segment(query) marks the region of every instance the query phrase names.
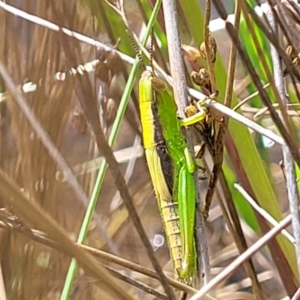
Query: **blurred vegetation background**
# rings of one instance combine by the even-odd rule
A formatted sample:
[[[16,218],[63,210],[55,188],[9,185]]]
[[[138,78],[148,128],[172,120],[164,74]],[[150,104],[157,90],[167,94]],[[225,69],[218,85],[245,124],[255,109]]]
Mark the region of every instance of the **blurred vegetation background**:
[[[2,187],[0,193],[0,299],[7,299],[168,299],[160,281],[104,254],[108,253],[153,270],[151,261],[131,219],[132,215],[122,200],[128,196],[132,201],[161,267],[168,276],[172,278],[172,269],[167,245],[142,148],[137,92],[137,85],[141,70],[135,64],[135,75],[132,67],[135,52],[126,29],[134,33],[142,40],[156,0],[108,1],[75,0],[67,1],[13,1],[0,2],[0,181]],[[222,178],[216,189],[209,218],[205,223],[205,233],[210,261],[211,275],[205,274],[206,278],[215,277],[271,229],[270,217],[278,221],[290,215],[286,176],[296,183],[299,165],[295,164],[296,174],[282,167],[282,146],[230,118],[226,135]],[[268,34],[270,30],[266,16],[258,9],[255,19],[253,9],[260,4],[255,1],[216,1],[177,0],[179,26],[188,86],[198,89],[190,80],[189,73],[206,66],[207,62],[199,56],[199,47],[205,36],[205,8],[213,4],[209,30],[217,42],[218,55],[214,68],[219,103],[230,97],[232,108],[259,89],[253,77],[257,76],[263,85],[271,81],[267,71],[273,73],[274,64]],[[245,263],[239,266],[209,292],[206,299],[291,299],[299,286],[298,252],[292,228],[288,222],[286,236],[280,234],[273,238]],[[285,136],[262,100],[261,93],[253,97],[238,109],[238,113],[292,142],[288,144],[296,162],[298,148],[291,146],[299,144],[299,120],[296,70],[289,68],[291,75],[284,77],[288,103],[286,110],[289,136]],[[287,45],[293,45],[293,55],[283,56],[285,64],[289,59],[296,67],[299,50],[299,7],[285,0],[282,4],[270,2],[272,9],[264,6],[265,11],[273,11],[280,29],[276,39],[280,55],[284,55]],[[163,10],[161,6],[154,23],[154,58],[165,72],[171,73]],[[248,203],[235,184],[239,184],[268,215],[262,216]],[[232,54],[237,44],[228,33],[228,23],[236,21],[234,31],[241,42],[237,55]],[[266,89],[267,99],[277,109],[278,98],[275,87]],[[209,177],[213,161],[207,150],[203,159]],[[200,180],[201,199],[205,198],[209,180]],[[116,169],[107,151],[107,141],[119,164]],[[68,238],[88,246],[88,251],[68,243]],[[229,18],[219,18],[220,6],[225,4]],[[76,258],[80,265],[69,269],[72,257]],[[71,168],[79,183],[74,182],[66,166]],[[118,172],[124,176],[127,186],[122,185]],[[92,39],[85,42],[75,32]],[[59,26],[57,31],[43,20]],[[196,291],[186,288],[189,298]],[[180,287],[176,286],[175,297],[179,297]],[[112,277],[101,271],[104,265]],[[104,165],[103,155],[107,158],[110,166]],[[10,7],[17,7],[20,11],[9,11]],[[61,28],[72,30],[66,35]],[[244,53],[251,59],[247,65]],[[199,141],[199,136],[194,131],[194,138]],[[254,68],[256,75],[249,68],[249,64]],[[228,92],[228,87],[233,87],[233,93]],[[287,74],[280,72],[279,79]],[[31,15],[21,15],[22,11]],[[232,65],[234,73],[229,72]]]

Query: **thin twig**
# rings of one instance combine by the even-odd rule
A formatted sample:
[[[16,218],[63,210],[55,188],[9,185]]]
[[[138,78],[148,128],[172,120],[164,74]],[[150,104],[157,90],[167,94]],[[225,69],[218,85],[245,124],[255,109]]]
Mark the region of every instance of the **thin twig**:
[[[272,239],[285,228],[290,225],[291,221],[291,215],[289,215],[280,222],[279,222],[277,226],[273,228],[254,244],[236,259],[227,267],[222,271],[215,277],[205,286],[201,289],[195,295],[190,298],[190,300],[196,300],[200,299],[221,282],[233,272],[244,262],[251,257],[258,251],[263,247]]]
[[[247,127],[267,137],[277,143],[281,145],[286,145],[286,144],[282,137],[278,136],[278,135],[254,122],[247,118],[242,115],[235,112],[231,109],[227,107],[216,101],[210,99],[206,101],[208,101],[208,105],[225,114],[226,115],[243,124]],[[196,99],[203,99],[201,93],[195,90],[188,88],[189,94]]]
[[[99,48],[104,51],[116,51],[116,50],[100,42],[76,32],[74,32],[66,28],[62,28],[48,21],[25,12],[7,4],[3,2],[0,2],[0,7],[13,14],[23,18],[44,27],[54,31],[60,31],[65,34],[69,36],[85,43]],[[209,105],[233,119],[239,122],[278,143],[284,145],[285,143],[283,139],[271,131],[266,129],[252,121],[248,119],[242,115],[235,112],[225,106],[210,99],[204,94],[193,89],[188,89],[190,95],[196,99],[201,101],[206,100],[206,105]],[[123,61],[134,65],[135,59],[117,51]],[[92,61],[87,71],[94,71],[94,66],[97,64],[98,60]],[[172,78],[166,75],[165,79],[172,84]],[[31,88],[33,88],[35,84],[31,82]],[[61,75],[61,81],[66,76]],[[149,66],[150,72],[152,70]]]
[[[237,111],[240,108],[245,104],[247,103],[256,96],[260,94],[258,93],[260,92],[256,91],[254,92],[250,95],[245,98],[234,107],[233,110]],[[270,83],[266,83],[263,87],[265,89],[269,87],[270,85]]]
[[[65,247],[53,240],[44,232],[30,228],[28,225],[18,218],[14,217],[17,219],[17,222],[11,223],[5,222],[0,220],[0,228],[7,230],[12,230],[21,234],[23,234],[27,237],[37,242],[62,252],[62,253],[69,254]],[[76,244],[81,248],[85,250],[95,257],[99,258],[105,261],[108,261],[129,269],[136,272],[152,278],[159,279],[159,278],[156,272],[150,269],[127,260],[107,252],[84,245],[80,244]],[[197,290],[194,289],[169,277],[166,278],[172,286],[177,289],[183,291],[187,293],[194,294]]]
[[[295,240],[296,252],[298,268],[298,273],[300,276],[300,214],[298,206],[299,206],[299,195],[297,186],[295,166],[293,160],[290,150],[287,146],[283,146],[282,149],[283,153],[283,157],[286,174],[286,185],[290,207],[290,210],[292,218],[292,224]],[[271,44],[271,55],[273,63],[274,75],[274,80],[280,96],[283,105],[287,110],[287,105],[284,86],[283,73],[277,49]],[[267,18],[272,28],[273,32],[277,32],[277,23],[276,25],[272,9],[270,8],[267,14]],[[285,120],[282,121],[285,122]]]
[[[272,90],[274,94],[276,100],[279,104],[279,106],[282,112],[282,117],[283,121],[282,124],[285,128],[287,132],[291,135],[291,126],[287,115],[281,100],[280,101],[280,96],[275,84],[275,81],[272,75],[271,71],[264,54],[264,50],[262,48],[260,44],[251,19],[246,10],[246,7],[242,1],[242,5],[241,5],[244,15],[245,20],[255,46],[257,52],[263,67],[266,74]],[[269,107],[265,102],[266,100],[264,102],[265,106]],[[270,106],[271,102],[270,100],[269,104]]]
[[[207,59],[207,65],[210,78],[211,86],[211,94],[215,93],[216,89],[216,80],[215,76],[213,63],[211,59],[211,53],[212,49],[211,49],[209,40],[210,34],[209,29],[209,25],[211,14],[211,0],[206,0],[205,9],[205,19],[204,30],[205,44],[205,48]]]
[[[220,183],[223,183],[224,188],[227,190],[228,197],[224,198],[229,200],[227,204],[231,217],[233,225],[229,227],[233,236],[238,249],[239,253],[243,253],[247,248],[247,243],[241,226],[239,217],[233,202],[233,199],[229,191],[229,187],[224,179],[223,171],[220,177]],[[237,49],[234,43],[232,43],[230,51],[229,63],[228,70],[228,77],[226,87],[224,105],[230,108],[233,90],[233,86],[235,70],[236,62]],[[250,279],[252,283],[253,293],[255,294],[256,298],[261,300],[264,299],[264,296],[255,271],[253,263],[251,259],[244,264],[244,268]],[[237,0],[235,10],[235,16],[234,29],[239,32],[240,19],[241,15],[241,11],[240,2]],[[224,116],[223,127],[219,130],[222,130],[219,135],[220,142],[224,144],[225,133],[228,126],[229,118]]]
[[[284,139],[290,149],[294,159],[300,167],[300,154],[297,146],[292,136],[288,134],[288,133],[272,104],[270,100],[268,95],[264,89],[260,79],[255,69],[250,60],[249,56],[245,50],[238,36],[238,34],[235,30],[233,26],[227,19],[227,13],[221,1],[213,0],[216,8],[220,15],[223,19],[225,21],[226,29],[230,36],[233,41],[236,45],[240,55],[252,78],[253,82],[256,86],[260,93],[261,98],[263,102],[268,108],[273,119]],[[261,20],[258,20],[258,17],[254,13],[250,15],[259,23],[259,26],[263,26]],[[269,36],[271,42],[278,46],[278,41],[274,42],[274,37],[268,33],[268,38]],[[291,66],[291,63],[288,59],[287,63],[289,70],[294,71],[295,67]],[[247,12],[252,9],[248,8],[247,4],[242,1],[243,5],[247,6]],[[285,52],[281,51],[285,57],[286,58]],[[297,71],[294,72],[297,73]]]
[[[86,208],[88,204],[88,199],[81,187],[77,181],[71,170],[57,148],[52,141],[48,134],[43,128],[33,113],[23,96],[19,93],[17,88],[2,62],[0,62],[0,73],[8,88],[11,92],[14,98],[18,104],[31,125],[34,129],[37,135],[47,150],[50,156],[60,169],[65,175],[69,183],[74,190],[78,198]]]
[[[145,284],[126,275],[122,274],[114,269],[108,266],[104,265],[104,266],[114,277],[119,279],[130,284],[131,285],[145,292],[154,296],[158,299],[160,299],[167,300],[168,298],[166,295],[159,292],[153,288],[148,285]]]
[[[83,245],[81,246],[94,256],[103,259],[101,260],[109,261],[131,270],[152,278],[159,279],[159,278],[156,272],[150,269],[132,262],[116,256],[112,254],[87,246]],[[193,294],[197,291],[196,290],[187,285],[184,284],[169,277],[167,277],[168,282],[175,288],[179,290],[183,291],[189,294]]]
[[[174,0],[163,0],[163,6],[167,37],[169,41],[172,41],[168,46],[170,61],[171,72],[173,79],[173,89],[176,103],[177,103],[179,117],[184,118],[184,110],[188,104],[187,97],[187,90],[185,74],[181,51],[181,45],[180,41],[177,16],[176,1]],[[205,273],[205,280],[208,280],[210,272],[210,267],[209,263],[208,250],[206,242],[204,223],[202,215],[197,210],[196,215],[196,234],[197,258],[199,281]],[[200,194],[200,190],[198,178],[198,171],[196,170],[194,174],[194,180],[195,182],[197,199],[196,199],[198,207],[201,207]],[[185,132],[189,149],[193,149],[191,133]],[[194,151],[191,151],[192,156],[194,156]]]
[[[131,296],[122,288],[118,285],[116,281],[92,256],[81,249],[70,240],[63,228],[59,226],[55,220],[50,217],[47,213],[31,200],[26,197],[20,190],[18,186],[10,179],[7,176],[1,169],[0,172],[0,186],[1,184],[0,195],[1,201],[10,207],[12,207],[22,215],[27,222],[34,222],[38,228],[40,228],[46,232],[54,240],[60,245],[62,245],[65,250],[70,256],[75,258],[83,268],[93,276],[99,280],[118,298],[132,300]],[[6,80],[7,87],[10,88],[10,87]]]
[[[105,138],[99,122],[96,136],[95,136],[98,148],[107,161],[110,170],[112,174],[117,188],[128,210],[130,216],[141,239],[153,264],[153,266],[160,276],[161,282],[166,290],[166,294],[172,299],[173,292],[170,287],[155,256],[154,251],[144,229],[133,204],[133,200],[128,191],[124,178],[119,170],[119,166]],[[64,173],[65,172],[68,181],[74,189],[80,200],[86,204],[88,200],[70,169],[64,160],[56,147],[55,147],[50,138],[36,118],[25,100],[19,92],[2,63],[0,61],[0,73],[10,91],[21,108],[24,114],[34,129],[43,144],[48,151],[50,155]]]
[[[278,222],[265,210],[260,206],[258,204],[247,192],[240,184],[236,184],[235,182],[234,186],[241,194],[245,199],[254,209],[257,212],[262,216],[273,226],[277,226]],[[293,245],[295,244],[295,240],[293,236],[286,230],[285,229],[281,232]]]

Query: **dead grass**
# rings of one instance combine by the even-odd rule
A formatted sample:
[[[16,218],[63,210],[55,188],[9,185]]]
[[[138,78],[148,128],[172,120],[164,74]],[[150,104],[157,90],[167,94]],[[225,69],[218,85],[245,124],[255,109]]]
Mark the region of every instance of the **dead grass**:
[[[93,120],[83,117],[86,109],[100,117],[97,108],[101,106],[105,113],[102,117],[103,130],[107,136],[120,100],[129,69],[116,60],[109,66],[103,65],[97,74],[69,76],[63,81],[56,80],[54,75],[59,71],[68,72],[71,68],[100,57],[95,49],[76,40],[13,15],[0,8],[0,60],[33,113],[55,146],[71,167],[99,156],[93,132]],[[3,172],[35,206],[40,208],[54,220],[72,240],[76,241],[87,206],[69,184],[57,181],[58,166],[15,99],[12,93],[0,79],[1,100],[0,105],[0,165]],[[42,219],[28,219],[14,207],[10,207],[1,194],[0,205],[4,210],[0,214],[0,298],[17,300],[32,299],[59,299],[71,259],[65,246],[41,232],[36,232]],[[92,248],[103,250],[150,269],[152,265],[128,215],[128,211],[119,197],[111,173],[107,173],[103,182],[96,209],[85,244]],[[26,0],[22,6],[23,10],[77,32],[106,41],[114,46],[117,37],[107,29],[111,20],[103,19],[103,24],[97,24],[86,8],[77,1],[38,1]],[[144,157],[137,160],[127,186],[146,232],[152,243],[154,239],[164,238],[163,231]],[[219,207],[213,206],[209,220],[206,225],[212,275],[217,275],[239,255],[232,237],[226,227]],[[266,248],[251,258],[266,299],[282,299],[286,294],[280,276]],[[73,286],[70,299],[117,299],[104,283],[79,267]],[[243,267],[238,267],[232,275],[212,292],[217,299],[253,299],[251,283]],[[113,150],[117,150],[132,146],[135,137],[140,134],[136,94],[128,108]],[[122,274],[142,282],[163,294],[163,289],[158,281],[102,257],[100,262],[114,268]],[[272,147],[271,158],[274,164],[277,188],[283,211],[287,209],[285,186],[278,164],[281,152]],[[171,266],[167,247],[165,243],[156,247],[156,255],[165,272],[172,278]],[[154,299],[154,295],[148,294],[129,283],[118,280],[118,284],[134,299]],[[96,171],[77,178],[86,196],[90,196],[95,182]],[[139,27],[143,22],[138,13],[138,8],[134,6],[128,13],[130,25]],[[249,247],[259,238],[246,223],[241,223]],[[218,47],[224,59],[228,58],[227,38],[223,39],[224,35],[218,34],[217,39]],[[37,84],[34,91],[25,93],[21,89],[26,82]],[[119,164],[120,173],[125,174],[127,164]],[[206,181],[200,183],[202,191],[206,191],[208,185]],[[107,77],[102,72],[107,66],[111,73]],[[105,224],[105,234],[100,229],[99,223]],[[108,98],[113,98],[112,107],[108,106]],[[111,68],[120,63],[121,67],[116,70]],[[101,86],[103,95],[97,96]],[[238,69],[238,78],[244,72]],[[105,79],[100,82],[99,78],[104,75]]]

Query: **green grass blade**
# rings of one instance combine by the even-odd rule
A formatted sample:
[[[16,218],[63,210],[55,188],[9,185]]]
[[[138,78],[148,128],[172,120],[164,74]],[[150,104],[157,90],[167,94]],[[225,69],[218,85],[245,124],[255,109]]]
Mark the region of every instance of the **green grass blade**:
[[[277,220],[281,220],[282,216],[278,201],[276,197],[271,183],[253,140],[248,129],[244,125],[232,120],[229,123],[228,133],[231,137],[239,157],[238,165],[241,167],[251,187],[255,194],[255,197],[261,206],[273,216]],[[181,0],[180,4],[183,10],[187,20],[190,31],[195,41],[196,45],[200,45],[203,40],[204,28],[204,18],[202,10],[198,1],[194,0],[187,1]],[[294,246],[280,234],[276,239],[295,276],[297,276],[297,267]],[[217,86],[219,93],[218,99],[224,99],[225,93],[227,73],[219,56],[215,65]],[[255,220],[249,220],[249,216],[254,216],[252,210],[249,205],[243,205],[243,214],[248,217],[247,222],[254,225]],[[233,194],[233,183],[238,180],[230,175],[227,180]],[[244,203],[243,198],[235,192],[236,198],[236,203]],[[233,106],[237,104],[237,99],[233,95],[232,104]],[[224,164],[224,170],[226,173],[226,168]]]
[[[136,59],[131,71],[121,100],[116,119],[112,128],[111,134],[109,138],[109,145],[112,146],[116,139],[130,96],[138,71],[139,61],[140,60]],[[107,167],[107,163],[105,162],[101,165],[96,181],[95,186],[93,190],[91,198],[79,235],[77,242],[82,244],[87,234],[88,230],[88,226],[92,218],[92,217],[102,185]],[[60,299],[65,300],[69,299],[71,289],[75,276],[77,268],[77,262],[73,259],[70,265],[67,276],[65,282],[62,294]],[[144,46],[151,33],[152,28],[155,21],[158,10],[161,4],[161,0],[157,1],[148,24],[142,43]]]

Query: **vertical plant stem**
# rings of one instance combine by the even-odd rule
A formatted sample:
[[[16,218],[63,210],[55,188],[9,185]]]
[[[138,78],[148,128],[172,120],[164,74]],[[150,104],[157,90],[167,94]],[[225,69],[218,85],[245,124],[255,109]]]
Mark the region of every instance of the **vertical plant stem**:
[[[205,28],[204,32],[205,42],[205,48],[207,55],[207,65],[211,83],[211,92],[212,94],[215,93],[216,89],[216,80],[215,76],[213,63],[210,58],[211,57],[210,53],[212,50],[211,48],[210,50],[209,36],[210,34],[209,29],[209,25],[211,13],[211,0],[206,0],[205,11]]]
[[[233,91],[233,86],[235,70],[236,62],[237,49],[234,43],[231,44],[230,54],[228,68],[228,75],[226,87],[224,106],[231,107],[231,102]],[[231,213],[231,217],[234,222],[234,231],[232,227],[230,230],[236,242],[237,247],[240,253],[244,252],[247,248],[247,244],[238,216],[236,209],[230,209]],[[259,282],[256,274],[252,260],[249,259],[244,265],[244,267],[250,279],[251,279],[253,292],[257,299],[265,299]],[[234,27],[237,32],[239,31],[240,20],[241,16],[241,9],[239,1],[237,0],[235,10],[235,18]],[[228,126],[229,118],[224,116],[224,127],[227,128]],[[228,203],[228,208],[232,207],[233,204],[231,200],[231,203]],[[224,178],[224,174],[221,174],[222,179],[219,181],[222,182]],[[223,144],[224,142],[224,136],[223,138]]]
[[[169,42],[168,44],[168,48],[170,60],[171,72],[173,79],[173,90],[178,109],[178,116],[185,119],[184,110],[187,104],[187,89],[181,50],[181,46],[179,34],[177,15],[176,1],[172,0],[163,0],[163,6],[167,37]],[[197,259],[199,279],[202,279],[202,274],[206,274],[205,280],[209,281],[210,269],[209,260],[204,227],[204,223],[202,215],[197,210],[196,217],[196,233]],[[197,188],[196,195],[197,193],[197,206],[201,208],[200,197],[200,191],[198,181],[198,171],[194,175],[195,185]],[[185,134],[189,148],[189,149],[193,149],[192,141],[190,133],[186,131]],[[191,151],[193,157],[195,152]]]
[[[2,63],[0,61],[0,73],[12,95],[37,135],[52,158],[64,173],[65,171],[68,179],[79,199],[87,201],[86,196],[77,181],[75,177],[58,150],[50,138],[48,134],[43,128],[25,99],[20,93],[16,85]],[[69,249],[70,256],[83,259],[80,262],[82,266],[86,267],[94,276],[108,286],[115,295],[128,299],[130,299],[129,295],[115,283],[114,279],[98,264],[96,260],[82,252],[71,240],[67,239],[66,235],[60,227],[47,215],[43,215],[44,220],[42,224],[38,224],[42,230],[48,232],[50,237],[53,238],[59,242],[65,243]],[[26,205],[26,211],[30,213],[29,219],[33,216],[37,219],[41,218],[43,212],[38,206],[28,205],[32,203],[19,191],[19,189],[0,169],[1,192],[4,194],[0,194],[1,198],[6,199],[7,197],[7,203],[24,214],[24,210],[22,206]]]
[[[199,300],[211,290],[219,284],[231,274],[246,260],[261,249],[263,247],[272,239],[277,235],[285,228],[290,225],[291,221],[291,216],[289,215],[281,221],[261,238],[256,242],[242,254],[235,259],[230,265],[225,268],[217,275],[205,286],[189,299],[192,300]]]
[[[112,128],[111,134],[108,141],[109,147],[113,145],[120,127],[129,99],[135,80],[138,69],[139,61],[140,60],[136,59],[128,79],[120,104],[119,108],[117,113],[116,120]],[[92,193],[91,200],[84,219],[79,235],[77,243],[82,243],[85,239],[92,214],[95,208],[96,204],[108,165],[106,161],[101,165],[96,181],[95,186]],[[152,249],[149,240],[147,245],[145,244],[147,250],[153,252],[149,256],[153,264],[154,268],[160,276],[161,282],[164,287],[166,293],[170,299],[174,299],[174,294],[169,285],[155,257],[154,253]],[[77,268],[77,264],[75,260],[72,260],[68,272],[62,294],[60,299],[63,300],[69,299],[71,289],[75,276]],[[144,37],[142,43],[144,45],[149,37],[158,11],[162,1],[157,1],[147,27],[147,29]],[[131,213],[133,212],[131,209]]]
[[[251,63],[249,56],[245,50],[239,38],[237,33],[234,29],[233,25],[229,22],[227,13],[225,9],[222,1],[216,0],[212,0],[220,16],[224,21],[226,30],[233,41],[236,45],[240,56],[245,66],[248,70],[255,85],[259,92],[262,101],[270,112],[272,118],[278,129],[282,135],[285,141],[289,145],[293,158],[300,167],[300,155],[297,146],[295,142],[295,138],[290,134],[289,134],[278,115],[270,100],[268,95],[264,89],[259,77],[255,69]],[[265,29],[265,26],[259,18],[252,11],[244,0],[240,2],[246,7],[248,12],[252,18],[260,27]],[[278,47],[278,51],[280,51],[280,55],[284,58],[286,58],[284,51],[280,50],[280,46],[278,42],[269,31],[264,30],[264,32],[272,44]],[[287,60],[287,66],[290,67],[291,66],[291,62]],[[293,71],[293,67],[291,67],[291,71]],[[299,74],[294,76],[298,76],[299,78]]]
[[[290,150],[288,146],[283,146],[282,149],[283,153],[283,157],[286,175],[286,185],[288,194],[288,198],[290,206],[290,211],[292,218],[292,223],[293,231],[295,239],[296,252],[298,268],[298,274],[300,277],[300,223],[299,200],[299,196],[296,179],[296,174],[294,162]],[[273,63],[274,79],[277,88],[283,105],[287,108],[286,96],[285,92],[283,71],[281,66],[280,59],[277,49],[271,44],[271,55]],[[267,11],[267,18],[272,29],[274,33],[278,33],[277,26],[273,12],[271,8]],[[284,120],[282,117],[282,123]]]

